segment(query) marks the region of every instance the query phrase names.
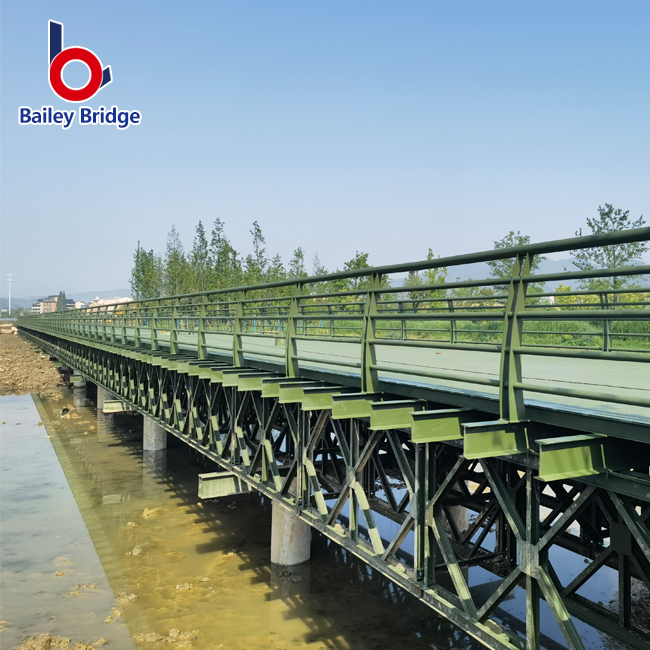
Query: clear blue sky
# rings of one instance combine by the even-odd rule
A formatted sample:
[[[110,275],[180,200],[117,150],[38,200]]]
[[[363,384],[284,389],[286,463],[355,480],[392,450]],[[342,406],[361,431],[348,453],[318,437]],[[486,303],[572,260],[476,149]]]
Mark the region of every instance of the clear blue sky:
[[[266,235],[268,251],[288,257],[296,246],[303,246],[309,259],[317,252],[329,270],[339,266],[357,250],[369,252],[371,264],[393,263],[424,258],[429,247],[443,255],[483,249],[513,228],[540,240],[570,236],[605,201],[650,217],[650,1],[604,2],[367,1],[243,0],[192,2],[28,2],[4,0],[1,15],[2,259],[0,293],[6,297],[6,272],[14,275],[13,296],[29,295],[31,290],[102,290],[127,286],[135,243],[162,251],[170,224],[175,223],[188,246],[199,218],[209,227],[216,216],[223,218],[236,249],[248,250],[250,224],[257,219]],[[142,124],[121,133],[110,127],[19,127],[18,106],[71,108],[52,93],[47,81],[47,20],[64,22],[65,44],[86,46],[112,67],[114,82],[87,103],[142,111]],[[71,64],[63,77],[73,86],[84,83],[83,65]]]

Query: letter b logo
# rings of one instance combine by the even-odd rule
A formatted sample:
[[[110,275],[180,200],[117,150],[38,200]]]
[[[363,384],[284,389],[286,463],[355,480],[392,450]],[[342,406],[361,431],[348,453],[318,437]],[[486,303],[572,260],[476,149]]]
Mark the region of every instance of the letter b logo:
[[[61,99],[70,102],[84,102],[91,98],[104,86],[112,81],[111,67],[102,68],[101,61],[91,50],[76,46],[63,49],[63,24],[53,21],[49,21],[49,82],[52,89]],[[72,88],[63,81],[62,75],[64,67],[72,61],[80,61],[86,65],[90,72],[90,77],[86,85],[80,88]]]

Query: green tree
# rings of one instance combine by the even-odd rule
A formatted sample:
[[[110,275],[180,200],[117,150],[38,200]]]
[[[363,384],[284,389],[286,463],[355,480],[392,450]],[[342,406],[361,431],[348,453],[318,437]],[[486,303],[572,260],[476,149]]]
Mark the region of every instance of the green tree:
[[[403,286],[413,289],[406,294],[405,298],[422,299],[428,298],[432,299],[445,297],[448,292],[444,289],[416,291],[418,287],[428,285],[445,284],[448,274],[448,270],[446,266],[436,268],[426,269],[421,272],[413,271],[409,272],[403,284]],[[429,247],[426,260],[432,261],[436,259],[441,259],[439,255],[436,257],[432,249]]]
[[[211,233],[211,237],[209,253],[211,269],[209,286],[208,289],[222,289],[237,286],[243,284],[241,261],[237,252],[233,247],[225,234],[225,223],[218,217],[214,223],[213,229]]]
[[[305,267],[304,252],[303,248],[299,247],[294,250],[293,256],[289,263],[289,268],[288,277],[291,279],[298,279],[308,277]]]
[[[648,252],[648,246],[646,242],[635,242],[637,243],[618,244],[580,250],[572,252],[572,259],[575,266],[584,271],[593,271],[599,269],[615,269],[632,265]],[[611,204],[606,204],[598,207],[598,217],[587,219],[587,225],[590,229],[592,234],[601,234],[642,227],[646,223],[642,215],[635,222],[629,218],[629,210],[624,211],[615,207]],[[635,286],[640,276],[633,275],[581,280],[580,284],[583,289],[596,290],[617,290]],[[582,227],[575,234],[579,236],[583,235]]]
[[[57,298],[56,306],[56,310],[57,312],[61,311],[65,311],[69,308],[67,308],[66,299],[66,295],[64,291],[60,291],[60,292]]]
[[[509,281],[512,276],[515,260],[514,258],[488,261],[487,264],[491,270],[491,277],[497,279],[502,278]],[[522,235],[520,231],[510,231],[506,236],[501,239],[494,242],[494,250],[500,250],[513,247],[530,245],[530,235]],[[534,273],[539,270],[540,263],[546,259],[546,257],[537,255],[531,259],[531,272]],[[544,283],[528,284],[527,293],[535,293],[543,291]]]
[[[244,264],[245,268],[245,283],[248,285],[262,284],[265,280],[266,274],[269,261],[266,255],[265,240],[261,229],[257,221],[253,221],[253,227],[250,232],[253,238],[253,253],[246,256]]]
[[[317,252],[312,259],[312,276],[320,276],[327,275],[328,271],[321,261]],[[318,294],[325,293],[328,289],[328,282],[317,282],[310,286],[312,293]]]
[[[133,299],[142,299],[159,297],[162,293],[162,279],[163,271],[161,258],[155,254],[153,250],[147,251],[140,247],[140,242],[138,242],[138,246],[134,255],[134,265],[132,269],[130,282]]]
[[[207,289],[209,284],[211,271],[209,247],[203,224],[199,221],[197,227],[193,247],[189,255],[190,287],[190,291],[203,291]]]
[[[577,296],[573,295],[568,295],[564,296],[555,296],[555,304],[561,306],[573,305],[577,303]],[[555,291],[558,293],[562,293],[569,292],[573,291],[571,285],[566,285],[560,284]]]
[[[189,266],[184,251],[183,245],[174,224],[173,224],[169,233],[168,233],[166,249],[164,260],[164,268],[163,283],[165,295],[175,295],[184,293],[189,285]]]
[[[287,274],[281,258],[279,254],[277,254],[269,261],[264,282],[275,282],[287,279]],[[284,292],[275,291],[276,294]]]

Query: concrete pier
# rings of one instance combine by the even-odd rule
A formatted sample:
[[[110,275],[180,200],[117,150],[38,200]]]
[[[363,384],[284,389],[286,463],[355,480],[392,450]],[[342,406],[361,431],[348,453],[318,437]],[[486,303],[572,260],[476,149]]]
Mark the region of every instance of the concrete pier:
[[[96,406],[98,414],[102,412],[104,405],[104,401],[112,399],[111,394],[105,389],[97,384],[97,401]]]
[[[75,408],[79,408],[84,406],[86,402],[86,384],[85,380],[80,382],[73,382],[73,401]]]
[[[143,450],[148,451],[158,451],[167,448],[167,431],[154,420],[149,417],[143,416]]]
[[[272,508],[271,555],[271,563],[282,566],[292,566],[301,564],[309,561],[311,552],[311,526],[301,520],[292,512],[273,501]],[[290,490],[294,491],[295,481]]]

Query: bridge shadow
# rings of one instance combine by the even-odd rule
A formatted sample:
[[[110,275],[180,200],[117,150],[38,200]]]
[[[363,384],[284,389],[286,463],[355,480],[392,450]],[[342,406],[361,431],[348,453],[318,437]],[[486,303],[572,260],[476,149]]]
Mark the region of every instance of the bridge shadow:
[[[282,621],[300,621],[306,630],[291,640],[290,645],[341,650],[370,649],[478,648],[483,647],[425,605],[329,539],[313,531],[311,560],[306,565],[286,568],[270,564],[271,502],[258,493],[231,496],[217,500],[199,501],[197,474],[217,470],[216,464],[171,435],[166,452],[142,452],[142,423],[140,417],[117,415],[96,419],[97,445],[72,443],[76,436],[61,435],[73,421],[60,418],[60,412],[72,398],[65,394],[63,401],[42,403],[40,410],[48,432],[58,438],[57,443],[75,466],[84,490],[94,503],[113,507],[111,500],[138,501],[164,493],[169,503],[186,522],[182,525],[200,530],[199,539],[192,543],[193,553],[205,559],[205,564],[227,558],[237,560],[242,588],[264,588],[266,603],[282,603]],[[96,524],[90,532],[98,551],[115,538],[104,522],[102,531]],[[87,423],[96,416],[94,408],[87,406],[76,409]],[[269,622],[269,642],[280,632]],[[109,462],[122,464],[117,475],[108,466]],[[119,479],[128,476],[141,476],[141,482]]]

